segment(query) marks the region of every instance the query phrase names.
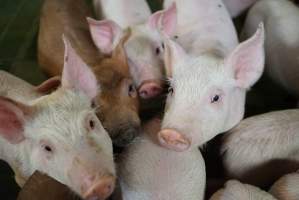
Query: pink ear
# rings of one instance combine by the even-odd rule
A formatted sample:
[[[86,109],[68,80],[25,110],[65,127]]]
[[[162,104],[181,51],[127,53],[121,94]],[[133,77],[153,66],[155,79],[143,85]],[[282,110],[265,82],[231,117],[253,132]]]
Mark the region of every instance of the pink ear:
[[[158,29],[162,31],[165,34],[169,36],[173,35],[176,29],[177,23],[177,11],[175,2],[173,3],[172,3],[170,7],[164,10],[156,12],[151,16],[150,17],[148,21],[148,25],[153,29]]]
[[[68,40],[64,37],[63,38],[65,48],[64,63],[64,67],[62,75],[62,87],[74,89],[82,91],[88,96],[92,99],[95,98],[98,93],[98,89],[97,82],[96,78],[94,74],[91,70],[76,53],[75,51],[70,44]]]
[[[91,34],[91,36],[95,44],[100,51],[105,54],[111,54],[113,50],[116,46],[118,43],[120,39],[122,34],[122,30],[120,26],[115,23],[114,21],[108,20],[104,20],[98,21],[88,17],[87,19],[89,26]]]
[[[24,128],[25,118],[31,114],[33,113],[33,109],[28,106],[16,102],[10,99],[4,97],[0,97],[0,136],[4,138],[9,142],[13,144],[16,144],[22,142],[25,138],[23,134]]]
[[[239,87],[246,88],[250,87],[259,79],[263,72],[265,59],[264,46],[264,27],[262,23],[261,23],[258,28],[256,32],[252,37],[238,45],[237,47],[226,60],[225,65],[232,67],[235,78]]]
[[[185,51],[180,45],[168,38],[164,37],[165,50],[164,55],[164,63],[167,77],[172,77],[173,69],[175,65],[176,67],[179,63],[180,62],[187,58],[187,55]]]
[[[55,90],[60,86],[61,82],[61,81],[59,76],[54,76],[56,77],[51,77],[51,78],[45,81],[36,87],[35,90],[40,93],[47,94],[53,91],[54,90]]]

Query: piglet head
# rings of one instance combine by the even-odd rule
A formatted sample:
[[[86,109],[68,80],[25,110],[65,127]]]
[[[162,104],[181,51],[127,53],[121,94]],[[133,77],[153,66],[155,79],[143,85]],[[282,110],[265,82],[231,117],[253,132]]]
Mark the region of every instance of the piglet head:
[[[139,133],[140,121],[138,114],[139,110],[139,101],[137,92],[131,76],[129,70],[127,59],[127,55],[125,51],[124,46],[131,36],[131,31],[130,29],[123,31],[112,21],[107,20],[99,21],[87,18],[90,27],[90,31],[94,41],[98,48],[102,52],[106,50],[101,45],[103,40],[105,40],[111,51],[108,51],[109,55],[94,67],[94,71],[97,79],[101,82],[102,92],[96,99],[96,103],[98,103],[101,109],[98,115],[104,126],[108,131],[113,140],[114,144],[118,146],[127,146],[135,137]],[[121,33],[119,32],[122,31],[122,34],[120,38],[118,38]]]
[[[224,58],[211,54],[204,54],[198,57],[194,57],[187,55],[179,45],[170,40],[166,40],[165,63],[170,84],[169,92],[166,105],[166,109],[162,125],[162,129],[158,135],[161,145],[177,151],[183,151],[188,149],[191,145],[196,146],[202,145],[218,134],[230,129],[238,123],[243,117],[246,91],[257,81],[263,72],[264,62],[264,29],[262,23],[253,37],[237,46],[235,50],[229,55]]]
[[[146,23],[142,24],[132,27],[132,34],[125,46],[129,63],[131,73],[133,77],[134,82],[138,88],[138,92],[141,98],[146,99],[154,98],[158,96],[162,93],[164,84],[164,73],[163,58],[164,46],[163,41],[161,37],[160,32],[162,32],[167,35],[172,36],[175,31],[177,21],[176,20],[176,7],[174,3],[170,8],[157,12],[151,15]]]
[[[65,38],[65,60],[62,78],[62,86],[57,90],[34,101],[33,105],[27,106],[9,99],[0,97],[0,119],[4,119],[6,123],[0,125],[0,132],[2,137],[6,140],[19,152],[17,158],[22,165],[16,167],[20,175],[27,178],[36,170],[43,172],[68,186],[75,192],[85,199],[105,199],[113,192],[115,181],[115,169],[113,160],[112,143],[109,136],[96,116],[95,109],[93,101],[99,91],[95,75],[92,72],[74,51],[67,40]]]

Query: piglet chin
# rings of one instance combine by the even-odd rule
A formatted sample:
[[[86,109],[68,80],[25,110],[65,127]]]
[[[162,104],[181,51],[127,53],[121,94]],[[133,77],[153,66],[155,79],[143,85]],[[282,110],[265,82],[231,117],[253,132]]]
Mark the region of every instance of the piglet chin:
[[[85,200],[104,200],[108,198],[111,195],[114,190],[115,186],[115,177],[113,176],[107,176],[102,178],[94,184],[87,190],[83,196]]]
[[[178,151],[176,152],[181,152],[185,151],[189,148],[191,144],[191,140],[186,137],[182,134],[173,129],[162,129],[158,134],[158,138],[160,145],[171,150]]]

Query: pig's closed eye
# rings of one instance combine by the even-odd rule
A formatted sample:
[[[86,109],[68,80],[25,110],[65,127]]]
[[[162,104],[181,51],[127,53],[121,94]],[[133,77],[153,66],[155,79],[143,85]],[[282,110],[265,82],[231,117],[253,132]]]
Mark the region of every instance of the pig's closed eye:
[[[44,150],[48,152],[52,152],[52,148],[50,146],[46,145],[45,147],[44,145]]]
[[[89,126],[91,130],[94,130],[95,126],[95,122],[93,120],[89,120]]]
[[[173,95],[173,93],[174,91],[172,87],[170,86],[168,89],[168,93],[171,95]]]
[[[218,95],[214,95],[211,99],[211,103],[216,103],[220,101],[221,97],[221,96],[217,94]]]
[[[158,55],[160,54],[160,48],[158,46],[155,51],[157,56]]]
[[[137,96],[137,92],[135,86],[133,84],[129,84],[128,89],[128,95],[133,98],[135,98]]]

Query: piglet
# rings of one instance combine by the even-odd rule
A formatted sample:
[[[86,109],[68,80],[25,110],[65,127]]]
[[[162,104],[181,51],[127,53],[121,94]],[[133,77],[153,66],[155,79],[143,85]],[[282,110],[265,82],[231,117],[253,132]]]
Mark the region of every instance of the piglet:
[[[94,73],[99,83],[101,84],[102,92],[98,94],[95,100],[95,104],[101,108],[97,114],[110,135],[117,146],[124,146],[130,143],[136,135],[140,126],[140,120],[138,115],[139,109],[139,102],[136,90],[129,72],[126,55],[124,51],[123,46],[130,36],[129,32],[123,33],[113,21],[102,21],[98,22],[90,18],[86,19],[86,17],[91,16],[91,10],[89,10],[84,0],[45,0],[41,14],[39,35],[38,42],[38,54],[39,62],[43,70],[50,75],[60,75],[62,71],[63,55],[63,44],[61,40],[61,35],[64,34],[69,38],[72,45],[78,54]]]
[[[246,184],[242,184],[242,183],[236,180],[230,180],[225,184],[225,188],[221,189],[214,194],[210,199],[211,200],[277,200],[272,195],[254,186]]]
[[[299,192],[298,188],[299,182],[299,171],[297,171],[297,172],[289,174],[286,175],[282,177],[277,181],[275,183],[271,188],[269,192],[278,199],[281,200],[298,200],[299,196]]]
[[[168,9],[160,11],[150,15],[150,10],[145,0],[94,0],[95,11],[103,10],[102,17],[106,19],[113,20],[122,28],[126,28],[130,27],[132,34],[125,46],[131,73],[135,84],[137,86],[140,97],[144,99],[150,99],[159,96],[163,91],[163,87],[165,83],[163,58],[164,46],[160,32],[172,37],[176,27],[175,7],[171,7]]]
[[[69,187],[76,193],[85,199],[105,199],[113,192],[115,181],[115,169],[114,165],[111,139],[96,116],[95,109],[92,103],[100,89],[97,83],[95,75],[91,71],[76,54],[65,38],[65,48],[64,65],[61,82],[61,87],[52,93],[34,98],[34,96],[24,95],[24,88],[27,87],[27,92],[31,86],[26,83],[22,85],[8,85],[12,82],[5,80],[13,80],[11,77],[5,78],[6,73],[0,73],[1,86],[0,91],[0,158],[7,162],[12,168],[15,173],[15,180],[21,187],[36,169],[37,170],[50,176]],[[11,86],[17,87],[19,88],[10,88]],[[17,82],[21,83],[21,79]],[[44,85],[45,89],[47,82]]]
[[[165,41],[165,64],[170,86],[166,104],[165,114],[162,123],[162,129],[158,134],[159,141],[162,146],[177,151],[184,151],[190,148],[190,146],[201,146],[218,134],[228,130],[235,126],[243,117],[246,92],[260,77],[263,71],[264,61],[264,31],[262,23],[254,35],[246,41],[238,44],[236,32],[230,17],[227,11],[220,0],[177,0],[178,18],[178,23],[176,43],[166,38]],[[165,1],[165,5],[172,3],[174,1]]]
[[[200,152],[195,148],[181,153],[177,153],[159,146],[156,140],[156,135],[160,128],[160,120],[154,119],[146,124],[142,133],[121,157],[119,164],[119,179],[122,192],[123,200],[181,200],[185,199],[192,200],[203,200],[206,180],[204,161]]]
[[[221,149],[221,153],[223,156],[223,162],[225,173],[228,178],[233,178],[255,185],[262,187],[267,187],[272,185],[274,181],[286,173],[290,173],[299,169],[299,115],[299,110],[295,109],[291,110],[277,111],[255,116],[245,119],[225,135]]]
[[[289,1],[263,0],[255,4],[249,12],[246,20],[242,34],[242,38],[246,38],[252,34],[260,22],[264,22],[265,26],[266,34],[265,51],[266,49],[266,72],[274,81],[282,86],[289,92],[299,97],[299,86],[298,82],[299,70],[299,61],[298,57],[299,47],[299,28],[298,24],[299,18],[299,8],[293,3]]]
[[[222,0],[229,12],[232,17],[236,17],[243,13],[243,12],[259,0]]]

